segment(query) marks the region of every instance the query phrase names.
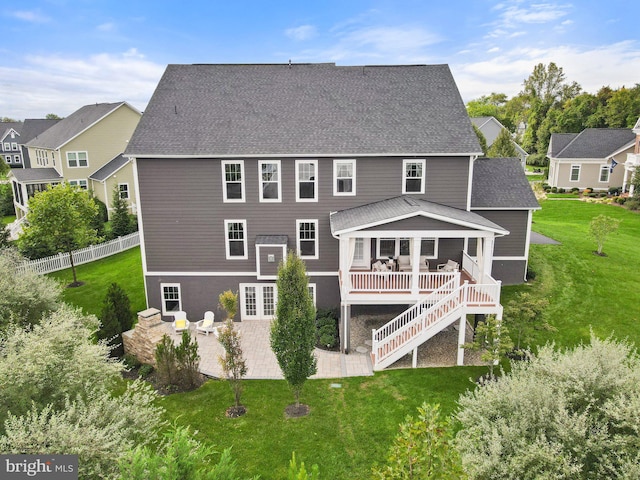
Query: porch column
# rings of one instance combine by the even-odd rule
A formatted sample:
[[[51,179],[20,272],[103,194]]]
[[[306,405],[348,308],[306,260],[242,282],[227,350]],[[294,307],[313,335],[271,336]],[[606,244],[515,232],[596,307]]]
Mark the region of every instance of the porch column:
[[[491,236],[484,239],[484,244],[483,255],[484,259],[483,264],[481,268],[482,279],[479,281],[483,281],[485,275],[491,275],[492,268],[493,256],[495,241],[495,237]]]
[[[351,309],[349,304],[342,302],[341,305],[340,334],[340,349],[342,353],[349,353],[350,347],[350,315]]]
[[[466,314],[463,313],[460,318],[459,325],[458,345],[457,362],[457,366],[464,366],[464,350],[463,346],[465,342],[466,332]]]
[[[411,247],[411,255],[412,277],[412,295],[419,295],[419,276],[421,245],[421,237],[412,237],[410,241],[412,242]]]
[[[349,238],[343,237],[345,236],[340,236],[339,243],[339,266],[341,278],[340,286],[341,292],[341,297],[344,298],[348,293],[351,289],[349,271]]]
[[[627,185],[628,181],[628,176],[629,170],[625,164],[624,175],[623,177],[622,192],[620,193],[624,193],[626,190]]]
[[[483,272],[484,270],[485,258],[483,244],[484,246],[484,237],[477,237],[476,242],[476,249],[477,263],[479,272]],[[475,281],[482,281],[479,278]]]

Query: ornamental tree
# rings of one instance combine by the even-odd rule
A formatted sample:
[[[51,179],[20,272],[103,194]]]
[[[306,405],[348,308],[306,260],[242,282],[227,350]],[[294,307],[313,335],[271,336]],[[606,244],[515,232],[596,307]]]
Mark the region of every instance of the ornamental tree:
[[[96,230],[90,226],[99,209],[86,190],[65,183],[61,183],[42,192],[36,193],[29,201],[29,211],[24,232],[18,241],[20,245],[27,245],[42,244],[55,253],[68,253],[74,278],[72,286],[78,286],[75,266],[72,251],[88,246],[97,240]]]
[[[295,253],[289,252],[285,261],[280,263],[278,270],[277,284],[278,298],[275,317],[271,325],[270,342],[284,376],[294,393],[296,410],[300,409],[299,397],[303,386],[308,377],[316,373],[316,359],[313,353],[316,335],[315,322],[316,312],[308,285],[308,280],[304,263]]]
[[[124,349],[122,343],[122,333],[132,328],[133,320],[133,315],[130,305],[130,301],[125,291],[116,283],[112,283],[109,287],[104,300],[100,317],[101,325],[97,333],[97,337],[106,341],[112,348],[111,355],[115,357],[121,357],[124,353]]]
[[[620,220],[602,214],[593,218],[590,223],[590,233],[596,242],[597,246],[597,255],[604,256],[603,252],[602,252],[604,244],[608,236],[619,228]]]
[[[239,412],[241,405],[240,401],[242,392],[242,378],[246,375],[247,371],[246,362],[244,358],[238,331],[234,329],[233,321],[229,318],[219,332],[219,340],[225,351],[225,356],[219,355],[218,360],[225,376],[231,385],[234,395],[236,412]]]
[[[489,149],[487,154],[489,157],[500,158],[508,158],[517,157],[517,152],[513,140],[509,131],[503,127],[494,142]]]

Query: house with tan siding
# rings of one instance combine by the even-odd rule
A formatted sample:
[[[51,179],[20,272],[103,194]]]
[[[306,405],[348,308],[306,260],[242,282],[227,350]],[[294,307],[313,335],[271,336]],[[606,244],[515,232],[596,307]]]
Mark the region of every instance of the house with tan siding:
[[[25,144],[30,158],[30,168],[12,170],[10,177],[14,191],[14,203],[17,219],[23,218],[28,211],[28,201],[31,196],[53,184],[67,182],[80,188],[92,190],[95,196],[109,207],[114,189],[118,188],[119,195],[126,198],[133,214],[136,210],[133,171],[130,162],[121,155],[125,148],[142,115],[139,111],[126,102],[96,104],[84,106],[39,134]]]
[[[268,65],[168,65],[124,154],[134,165],[147,306],[160,309],[166,321],[180,310],[196,321],[208,310],[216,310],[218,294],[227,289],[240,292],[239,320],[269,321],[274,316],[278,293],[276,286],[277,267],[291,249],[305,261],[310,292],[317,306],[340,310],[340,345],[343,352],[351,350],[350,331],[360,312],[394,307],[387,324],[372,334],[372,359],[375,370],[384,368],[404,355],[417,352],[417,347],[454,323],[461,333],[458,363],[463,362],[467,315],[497,314],[501,319],[501,284],[523,283],[526,274],[532,211],[539,207],[517,159],[481,159],[482,152],[448,65],[342,66],[328,63]]]
[[[579,133],[552,133],[547,154],[549,161],[548,184],[552,187],[562,188],[569,190],[576,188],[582,191],[588,187],[596,191],[606,191],[610,188],[622,188],[625,178],[625,168],[617,165],[624,164],[627,160],[627,154],[633,153],[636,136],[630,128],[588,128]]]

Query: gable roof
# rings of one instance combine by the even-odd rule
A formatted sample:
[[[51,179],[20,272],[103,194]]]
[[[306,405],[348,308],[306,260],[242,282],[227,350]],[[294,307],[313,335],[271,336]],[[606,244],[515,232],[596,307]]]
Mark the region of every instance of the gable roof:
[[[507,129],[499,120],[492,116],[484,116],[482,117],[470,117],[471,122],[484,134],[487,141],[487,147],[489,147],[496,141],[494,139],[490,141],[489,138],[486,138],[486,134],[483,130],[484,126],[490,123],[494,123],[501,129]],[[512,138],[512,142],[514,146],[517,151],[521,156],[526,158],[529,154]]]
[[[549,144],[547,156],[555,158],[579,133],[552,133]]]
[[[420,215],[459,225],[463,225],[476,229],[492,231],[501,235],[508,235],[508,231],[491,221],[475,213],[404,195],[332,213],[330,217],[331,230],[333,235],[344,233]]]
[[[60,121],[60,119],[25,119],[23,127],[21,133],[21,143],[25,144],[51,127]]]
[[[126,150],[125,156],[190,156],[408,154],[478,154],[481,150],[448,65],[378,66],[337,66],[333,64],[255,64],[251,65],[168,65]]]
[[[101,103],[93,105],[86,105],[77,110],[67,117],[61,120],[31,140],[26,145],[30,147],[36,147],[50,149],[58,149],[75,137],[92,126],[98,121],[127,102],[119,102],[117,103]]]
[[[635,141],[635,135],[630,128],[588,128],[577,134],[552,134],[552,142],[557,135],[566,135],[563,137],[556,137],[561,141],[552,148],[550,143],[551,156],[554,158],[606,158],[616,151],[627,145],[632,145]],[[559,148],[562,143],[566,144],[561,148]],[[575,135],[569,139],[569,135]],[[565,140],[569,140],[567,144]]]
[[[89,178],[98,181],[103,182],[115,173],[129,162],[129,159],[123,156],[123,154],[119,154],[96,171],[89,176]]]
[[[0,140],[4,140],[5,137],[9,134],[12,129],[20,135],[22,131],[23,122],[17,121],[19,122],[0,122]]]
[[[520,163],[519,158],[480,158],[473,161],[473,174],[471,198],[471,209],[539,209],[540,207]]]

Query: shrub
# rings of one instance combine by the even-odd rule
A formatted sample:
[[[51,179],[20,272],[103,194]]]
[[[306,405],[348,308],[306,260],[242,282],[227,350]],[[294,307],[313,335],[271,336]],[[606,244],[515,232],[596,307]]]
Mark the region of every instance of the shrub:
[[[622,187],[609,187],[608,189],[608,193],[612,195],[620,195],[618,194],[622,191]]]
[[[627,199],[626,202],[623,202],[624,204],[629,210],[636,211],[640,209],[640,200],[634,198],[632,199]]]
[[[230,290],[226,290],[219,295],[219,307],[224,310],[227,315],[226,319],[233,320],[237,312],[238,308],[238,293]]]
[[[36,273],[31,270],[18,270],[18,268],[25,260],[18,252],[12,249],[1,249],[0,254],[0,290],[2,294],[0,298],[0,330],[5,329],[10,322],[22,326],[32,325],[41,322],[42,316],[58,309],[61,304],[62,288],[56,281],[50,278]]]
[[[564,188],[558,188],[558,193],[565,193],[566,191],[566,189]]]
[[[234,328],[233,321],[229,318],[219,334],[219,340],[225,351],[225,355],[217,357],[220,364],[226,377],[230,383],[234,394],[236,410],[241,406],[242,378],[246,375],[247,371],[246,363],[241,346],[239,333]]]
[[[557,193],[558,190],[557,187],[556,188],[555,186],[551,188],[551,192],[553,193]]]
[[[319,347],[332,349],[336,347],[339,340],[338,317],[336,311],[333,309],[322,309],[317,312],[316,318],[317,338],[316,342]]]
[[[571,189],[571,193],[577,193],[579,192],[579,188],[578,187],[574,187],[572,188]]]
[[[116,283],[112,283],[109,288],[103,302],[103,306],[100,317],[101,325],[97,333],[98,338],[106,341],[112,348],[111,355],[118,358],[124,354],[124,349],[122,343],[122,332],[129,330],[133,322],[133,316],[130,305],[130,301],[125,291]]]
[[[640,389],[638,381],[640,358],[632,346],[610,340],[600,340],[592,335],[590,345],[582,345],[559,353],[551,346],[544,346],[526,362],[512,362],[510,373],[504,373],[496,382],[489,382],[460,396],[457,418],[461,426],[456,438],[464,467],[471,478],[571,478],[590,479],[613,478],[638,478],[640,474],[638,459],[638,436],[640,421]]]
[[[198,371],[200,357],[198,353],[198,344],[195,338],[192,339],[188,331],[183,331],[180,344],[177,347],[168,335],[164,334],[160,342],[156,347],[155,353],[157,378],[158,384],[171,390],[182,389],[187,390],[192,389],[200,385],[200,375]]]
[[[141,367],[139,366],[143,365],[141,363],[136,356],[130,353],[126,353],[122,359],[124,366],[130,369]]]
[[[622,205],[624,205],[628,198],[629,197],[624,197],[618,196],[620,197],[616,197],[615,201],[619,204]]]
[[[153,366],[149,364],[145,364],[141,365],[138,371],[138,375],[143,378],[145,378],[149,376],[154,370]]]
[[[545,155],[546,154],[532,154],[527,157],[526,163],[529,165],[535,166],[544,167],[548,165],[548,161]]]
[[[13,192],[12,187],[10,183],[6,183],[4,184],[0,184],[0,217],[4,216],[13,215],[15,214],[14,206],[13,201]]]

